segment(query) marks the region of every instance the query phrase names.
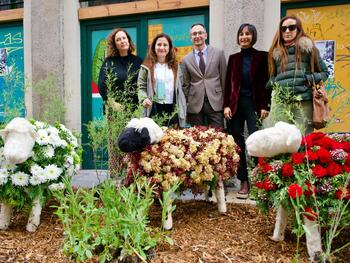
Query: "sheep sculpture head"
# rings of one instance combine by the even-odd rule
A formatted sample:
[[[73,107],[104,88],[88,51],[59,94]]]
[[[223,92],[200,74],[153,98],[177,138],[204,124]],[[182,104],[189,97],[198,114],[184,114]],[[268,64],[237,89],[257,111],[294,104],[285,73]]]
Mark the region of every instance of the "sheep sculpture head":
[[[273,157],[283,153],[293,153],[297,152],[301,144],[302,136],[300,130],[294,125],[283,122],[278,122],[272,127],[257,131],[252,134],[247,138],[246,143],[248,153],[252,156],[259,157]]]
[[[0,131],[0,135],[1,135],[4,142],[4,155],[6,159],[9,164],[17,164],[22,163],[27,160],[30,156],[32,152],[33,147],[38,136],[31,123],[27,120],[23,118],[16,117],[8,123],[4,129]]]

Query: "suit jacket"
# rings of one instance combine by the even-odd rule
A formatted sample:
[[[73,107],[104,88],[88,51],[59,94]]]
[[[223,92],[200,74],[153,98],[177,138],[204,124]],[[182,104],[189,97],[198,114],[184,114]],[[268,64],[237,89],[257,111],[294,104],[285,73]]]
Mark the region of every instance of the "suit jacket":
[[[210,104],[215,111],[223,111],[223,103],[225,83],[226,67],[226,61],[224,51],[207,45],[207,54],[205,71],[204,76],[197,64],[195,56],[193,51],[191,52],[182,59],[183,79],[183,88],[187,103],[187,113],[198,113],[201,111],[204,101],[205,93],[206,93]]]
[[[253,48],[252,47],[251,54],[251,58],[250,77],[252,88],[252,97],[255,107],[257,113],[260,114],[261,109],[269,110],[269,106],[271,99],[271,91],[264,87],[268,80],[268,75],[267,52],[263,51],[259,51]],[[240,88],[242,77],[243,58],[241,51],[232,55],[230,55],[227,68],[226,83],[224,103],[224,107],[230,107],[233,116],[236,111],[240,92]]]

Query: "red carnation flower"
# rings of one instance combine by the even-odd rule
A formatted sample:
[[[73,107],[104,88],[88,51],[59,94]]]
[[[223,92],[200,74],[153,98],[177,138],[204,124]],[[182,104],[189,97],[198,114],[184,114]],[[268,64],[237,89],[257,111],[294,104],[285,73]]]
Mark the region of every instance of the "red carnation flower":
[[[260,164],[260,165],[265,163],[264,158],[265,157],[258,157],[258,164]]]
[[[330,162],[332,163],[329,163],[327,169],[327,173],[331,176],[335,176],[342,173],[342,169],[340,165],[334,162]]]
[[[333,143],[331,145],[331,149],[334,150],[339,149],[343,149],[343,144],[341,142],[333,141]]]
[[[307,157],[309,161],[314,161],[318,160],[318,155],[314,152],[312,150],[308,150],[305,155],[305,159]]]
[[[350,165],[350,154],[349,152],[346,160],[345,163],[346,165]]]
[[[256,182],[255,186],[260,189],[264,189],[263,184],[263,182]]]
[[[324,177],[327,176],[327,169],[326,169],[320,165],[317,164],[313,169],[312,167],[312,171],[314,175],[318,178]]]
[[[314,221],[317,217],[317,213],[313,211],[310,207],[305,207],[305,217],[307,217],[310,221]]]
[[[292,199],[296,199],[298,197],[302,196],[303,192],[302,188],[301,187],[301,186],[296,183],[291,184],[288,188],[288,194]]]
[[[322,163],[327,163],[331,161],[331,155],[329,151],[324,149],[325,148],[321,148],[315,153],[318,155],[319,159]]]
[[[304,163],[304,158],[305,154],[303,153],[296,152],[298,153],[293,153],[292,156],[292,163],[295,164],[295,165]]]
[[[308,197],[313,195],[313,193],[316,194],[317,190],[316,191],[316,187],[315,187],[309,182],[305,182],[305,183],[307,186],[307,190],[304,191],[304,195]]]
[[[312,138],[310,133],[309,135],[305,136],[302,137],[301,145],[306,146],[304,147],[310,148],[312,145]]]
[[[350,142],[345,141],[341,142],[342,144],[342,149],[347,152],[350,152]]]
[[[319,145],[322,147],[329,150],[330,149],[332,149],[332,146],[334,142],[331,138],[327,137],[324,137],[320,140]]]
[[[343,190],[342,189],[338,189],[335,193],[336,198],[339,200],[344,200],[342,199],[349,200],[350,198],[350,189],[347,189],[346,193],[343,194]]]
[[[350,166],[346,165],[343,165],[342,168],[343,171],[347,173],[350,173]]]
[[[285,163],[284,165],[283,163],[282,170],[282,176],[287,177],[291,177],[293,175],[294,171],[292,165],[289,163]]]
[[[271,182],[270,182],[268,178],[265,178],[264,182],[263,183],[263,187],[267,192],[275,189],[275,185]]]
[[[266,163],[263,163],[259,165],[260,169],[260,170],[262,173],[266,173],[272,170],[272,168],[270,164]]]

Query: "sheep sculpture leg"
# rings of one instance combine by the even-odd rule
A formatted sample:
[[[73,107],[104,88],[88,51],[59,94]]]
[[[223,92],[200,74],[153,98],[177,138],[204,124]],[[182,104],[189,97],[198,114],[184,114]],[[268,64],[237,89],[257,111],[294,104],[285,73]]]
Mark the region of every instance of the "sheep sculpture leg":
[[[277,211],[275,226],[274,230],[273,235],[271,238],[272,240],[277,241],[283,241],[284,239],[284,234],[287,223],[288,218],[288,214],[286,210],[281,206],[280,206]]]
[[[8,227],[9,226],[12,215],[13,207],[5,204],[6,203],[1,203],[0,206],[0,230],[6,230]]]
[[[172,217],[171,204],[167,207],[167,217],[163,225],[164,229],[167,230],[171,230],[173,226],[173,221]]]
[[[225,198],[224,185],[222,180],[219,180],[216,188],[215,193],[218,205],[218,209],[219,213],[225,214],[227,211],[226,203]]]
[[[319,257],[322,251],[321,236],[320,230],[317,221],[312,221],[308,219],[308,218],[304,216],[303,218],[304,222],[304,227],[305,231],[307,248],[308,254],[312,262],[313,261],[319,261],[318,257]]]
[[[37,198],[33,201],[33,205],[29,216],[27,225],[26,227],[27,231],[31,232],[35,232],[40,223],[40,218],[42,207],[39,198]]]

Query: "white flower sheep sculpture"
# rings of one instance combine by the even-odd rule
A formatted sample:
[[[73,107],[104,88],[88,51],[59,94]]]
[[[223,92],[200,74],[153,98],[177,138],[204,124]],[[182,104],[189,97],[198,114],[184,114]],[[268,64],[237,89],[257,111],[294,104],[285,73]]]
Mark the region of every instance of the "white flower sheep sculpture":
[[[17,117],[7,124],[5,128],[1,131],[2,140],[0,140],[0,230],[6,230],[10,223],[13,207],[31,206],[32,207],[26,227],[27,231],[34,232],[40,223],[40,217],[42,206],[52,190],[63,187],[62,179],[65,177],[71,177],[79,169],[81,148],[78,145],[77,139],[63,124],[57,124],[53,126],[34,120],[30,122],[26,119]]]
[[[257,131],[248,137],[246,143],[249,155],[257,157],[273,157],[285,153],[296,153],[301,145],[302,137],[300,130],[294,125],[283,122],[277,122],[274,127],[269,128]],[[305,230],[307,247],[308,253],[311,260],[316,259],[318,254],[320,254],[322,250],[321,245],[321,236],[318,224],[314,221],[309,220],[306,216],[303,216],[304,225],[303,226]],[[273,235],[271,239],[275,241],[284,241],[284,234],[288,219],[288,212],[284,207],[280,206],[277,210],[276,220]]]

